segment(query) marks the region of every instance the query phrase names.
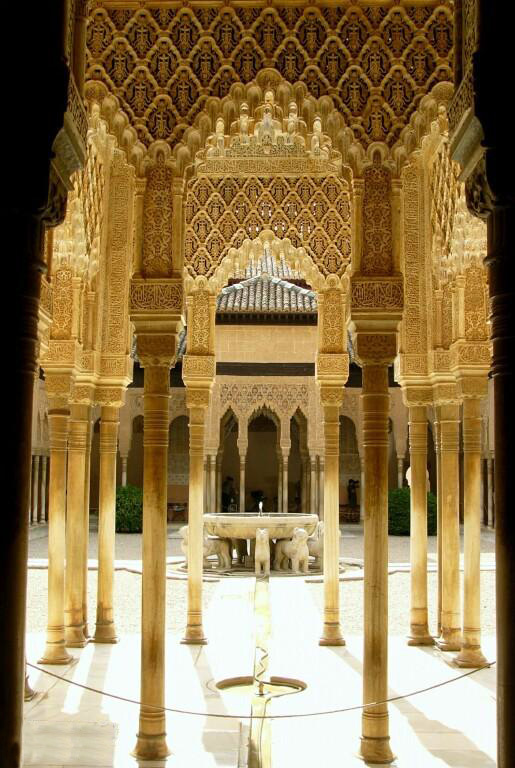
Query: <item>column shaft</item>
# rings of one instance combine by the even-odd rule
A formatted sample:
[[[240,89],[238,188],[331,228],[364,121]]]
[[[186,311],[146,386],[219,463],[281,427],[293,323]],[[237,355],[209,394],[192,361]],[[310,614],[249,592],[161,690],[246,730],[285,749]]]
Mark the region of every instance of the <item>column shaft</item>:
[[[217,491],[216,484],[216,455],[209,455],[210,463],[210,505],[209,510],[211,514],[215,514],[216,512]]]
[[[66,487],[67,465],[67,446],[69,422],[69,413],[65,411],[49,411],[48,417],[49,429],[50,455],[48,529],[48,619],[45,649],[39,663],[48,664],[67,664],[72,658],[65,647],[64,607],[65,570]]]
[[[87,437],[85,462],[84,485],[84,538],[83,542],[84,546],[83,563],[83,597],[82,601],[83,609],[83,630],[85,638],[89,639],[90,635],[88,625],[88,570],[89,548],[90,489],[91,446],[92,440],[91,407],[88,407],[88,414]]]
[[[32,460],[32,496],[31,519],[32,524],[38,522],[38,513],[39,491],[39,455],[33,455]]]
[[[100,432],[99,511],[98,550],[98,580],[96,626],[94,638],[94,642],[109,643],[117,642],[117,635],[114,622],[113,611],[115,536],[116,498],[116,463],[119,420],[119,411],[118,407],[103,406],[101,411]]]
[[[459,405],[444,405],[439,407],[441,462],[441,489],[442,511],[441,515],[442,577],[442,590],[441,635],[437,642],[441,650],[448,651],[460,650],[461,645],[460,594],[459,571],[460,542],[459,531]]]
[[[494,483],[493,484],[494,476],[494,460],[490,456],[487,460],[487,476],[488,512],[488,526],[494,528]]]
[[[45,522],[47,519],[47,467],[48,459],[46,455],[43,455],[41,461],[42,461],[41,470],[41,499],[40,506],[41,522]]]
[[[68,448],[66,547],[65,610],[65,629],[66,645],[72,647],[83,647],[86,643],[84,632],[84,616],[83,607],[85,536],[84,493],[89,406],[81,404],[72,404],[70,408],[70,424]]]
[[[246,454],[240,453],[240,468],[239,491],[239,510],[241,513],[245,512],[245,474],[246,458]]]
[[[324,520],[324,499],[325,477],[325,465],[323,457],[319,457],[319,477],[320,481],[319,490],[319,506],[317,511],[320,520]],[[338,508],[338,522],[339,520],[339,506]],[[338,479],[338,492],[339,490],[339,477]]]
[[[485,664],[486,660],[481,650],[480,607],[480,574],[481,484],[480,478],[481,468],[481,418],[479,398],[466,398],[463,403],[464,488],[464,583],[463,606],[463,633],[461,650],[456,660],[458,665],[464,667],[476,667]]]
[[[410,632],[408,638],[408,645],[433,645],[433,639],[429,633],[428,624],[427,591],[427,422],[425,406],[411,406],[409,410],[409,434],[411,475],[410,498],[410,554],[411,566],[410,619]]]
[[[203,561],[203,506],[202,502],[203,490],[205,407],[197,407],[193,404],[189,408],[190,457],[188,535],[188,594],[187,625],[183,642],[190,644],[203,644],[207,643],[204,633],[202,619],[202,583]]]
[[[398,488],[402,488],[404,483],[404,456],[397,456],[397,480]]]
[[[222,510],[222,468],[223,454],[219,452],[216,458],[217,485],[216,498],[216,512],[221,514]]]
[[[124,488],[127,484],[127,472],[128,456],[121,456],[121,484]]]
[[[340,625],[339,560],[339,414],[341,399],[336,403],[324,404],[324,393],[322,399],[324,418],[324,447],[325,451],[324,460],[325,465],[324,480],[324,620],[322,636],[319,641],[320,645],[340,646],[345,644]],[[343,386],[338,393],[341,398],[343,391]],[[316,465],[313,460],[312,467],[312,478],[313,470]]]
[[[436,415],[434,423],[434,439],[436,462],[437,496],[437,635],[440,636],[442,625],[441,612],[442,614],[442,510],[443,506],[442,497],[441,474],[441,454],[440,431],[440,424],[438,420],[438,407],[434,407]]]
[[[310,457],[310,507],[309,511],[311,514],[316,513],[316,457]]]
[[[155,760],[165,758],[169,753],[166,741],[166,716],[163,708],[165,701],[165,635],[167,520],[167,495],[169,384],[169,364],[144,366],[144,414],[143,521],[142,625],[141,654],[141,701],[137,742],[134,753],[139,759]]]
[[[388,368],[386,364],[369,365],[363,364],[363,393],[361,397],[363,417],[363,441],[365,480],[364,563],[364,634],[363,679],[363,702],[384,701],[388,696],[388,435],[389,396],[388,391]],[[389,742],[389,717],[387,704],[363,709],[360,753],[365,761],[383,763],[391,762],[393,758]]]
[[[283,514],[288,514],[288,507],[289,499],[288,501],[289,464],[289,453],[284,451],[283,450],[282,457],[282,470],[283,474],[282,485],[282,491],[283,495],[282,504],[282,508]]]

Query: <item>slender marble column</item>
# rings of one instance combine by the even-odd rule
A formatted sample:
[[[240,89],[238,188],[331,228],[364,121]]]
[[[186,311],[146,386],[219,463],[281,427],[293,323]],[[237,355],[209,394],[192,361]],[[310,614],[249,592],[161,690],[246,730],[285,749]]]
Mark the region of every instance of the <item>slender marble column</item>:
[[[409,411],[409,436],[411,471],[410,494],[410,558],[411,562],[410,631],[408,638],[408,645],[432,645],[434,641],[428,630],[427,583],[427,419],[425,406],[410,406]]]
[[[88,625],[88,570],[89,548],[89,530],[90,508],[90,478],[91,456],[91,450],[93,431],[91,416],[91,407],[88,407],[89,411],[88,416],[87,437],[85,463],[84,486],[84,538],[83,542],[84,546],[83,563],[83,596],[82,600],[83,616],[83,630],[85,638],[89,639],[90,635]]]
[[[239,457],[240,463],[239,493],[239,510],[241,513],[245,512],[245,477],[246,457],[246,453],[240,453]]]
[[[439,649],[446,651],[455,651],[461,649],[461,632],[459,566],[460,547],[459,526],[459,405],[441,405],[439,409],[441,461],[441,471],[442,527],[441,531],[442,547],[442,596],[441,635],[437,642]]]
[[[209,456],[210,464],[210,514],[216,514],[217,494],[217,489],[216,485],[217,479],[216,456],[213,454]]]
[[[128,456],[122,456],[120,457],[121,461],[121,484],[123,487],[127,486],[127,472]]]
[[[494,459],[490,456],[487,460],[487,483],[488,505],[488,526],[494,528]]]
[[[203,533],[202,476],[204,461],[204,440],[206,411],[209,404],[209,390],[199,390],[187,388],[186,400],[189,411],[190,454],[189,475],[188,558],[188,592],[187,625],[183,642],[189,644],[205,644],[207,641],[204,634],[202,612]]]
[[[434,437],[434,441],[436,461],[437,495],[437,635],[440,636],[442,627],[442,621],[441,617],[442,611],[442,570],[443,566],[442,561],[442,512],[443,504],[442,499],[441,476],[441,453],[440,434],[439,409],[435,406]]]
[[[67,664],[72,658],[65,647],[64,608],[65,570],[65,543],[67,446],[69,422],[69,415],[67,411],[50,409],[48,414],[50,455],[49,492],[48,549],[48,622],[45,649],[39,663],[46,664]]]
[[[222,472],[223,452],[218,452],[216,459],[217,485],[216,500],[216,512],[221,514],[222,510]]]
[[[289,504],[288,495],[289,469],[289,451],[282,448],[282,491],[283,495],[282,502],[282,508],[283,514],[288,514],[288,502]]]
[[[365,515],[365,470],[364,457],[360,457],[360,463],[361,467],[360,476],[360,519],[364,521]]]
[[[343,387],[321,387],[321,399],[324,417],[324,586],[324,623],[320,645],[338,646],[345,645],[340,623],[339,560],[339,413],[343,395]]]
[[[142,618],[141,661],[141,683],[139,727],[134,755],[141,760],[159,760],[170,754],[166,740],[165,689],[166,583],[167,512],[167,475],[169,434],[168,427],[169,399],[169,373],[171,358],[166,354],[167,344],[162,342],[163,354],[158,356],[149,344],[149,355],[141,354],[141,345],[145,350],[146,340],[144,336],[142,340],[138,339],[138,352],[144,367],[144,414],[143,529]],[[199,475],[201,493],[203,475]]]
[[[102,406],[101,412],[100,431],[99,512],[98,551],[98,583],[96,624],[94,641],[100,643],[116,643],[118,639],[115,626],[113,612],[116,498],[116,464],[119,418],[119,408],[112,406]]]
[[[40,506],[41,522],[46,522],[48,517],[47,510],[47,471],[48,457],[44,454],[41,459],[41,502]]]
[[[364,562],[364,645],[363,668],[363,702],[385,701],[388,696],[388,417],[389,411],[388,368],[386,364],[363,364],[363,388],[361,397],[363,418],[363,441],[365,481]],[[394,759],[390,748],[389,731],[389,717],[387,703],[363,709],[360,754],[365,761],[373,763],[389,763]]]
[[[38,502],[39,480],[39,455],[32,455],[32,502],[30,520],[31,524],[38,522]]]
[[[481,520],[480,478],[481,466],[481,415],[479,398],[465,398],[463,402],[464,490],[464,584],[463,607],[463,630],[461,650],[456,659],[456,663],[462,667],[477,667],[485,664],[486,660],[481,650],[480,607],[480,542]]]
[[[283,468],[282,466],[283,462],[282,455],[279,449],[277,451],[278,473],[278,489],[277,508],[277,512],[282,513],[283,509]]]
[[[319,460],[319,499],[318,514],[320,520],[324,520],[324,498],[325,476],[325,464],[324,457],[320,455]],[[338,510],[338,521],[339,519],[339,508]]]
[[[309,511],[311,514],[316,513],[316,456],[313,455],[310,459],[310,509]]]
[[[208,472],[208,460],[206,456],[204,456],[203,463],[203,512],[207,511],[209,503],[209,495]]]
[[[84,647],[87,641],[84,632],[83,593],[84,583],[84,555],[85,549],[84,540],[86,533],[84,526],[84,488],[89,411],[89,406],[82,404],[70,404],[70,426],[68,446],[66,545],[65,610],[65,631],[66,645],[70,647]]]
[[[404,456],[397,456],[397,478],[398,488],[402,488],[404,484]]]

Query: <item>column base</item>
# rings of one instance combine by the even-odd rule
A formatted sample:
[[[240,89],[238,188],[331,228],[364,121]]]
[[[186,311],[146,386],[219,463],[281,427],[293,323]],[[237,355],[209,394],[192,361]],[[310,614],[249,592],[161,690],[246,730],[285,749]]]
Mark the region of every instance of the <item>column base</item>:
[[[319,646],[345,646],[346,642],[342,634],[339,622],[334,623],[330,622],[324,622],[322,636],[319,641]]]
[[[87,638],[84,635],[83,629],[83,625],[81,624],[79,625],[71,625],[65,627],[65,645],[68,647],[74,647],[81,648],[86,646],[88,642]]]
[[[96,624],[95,633],[92,639],[92,642],[97,643],[113,644],[118,643],[119,639],[116,632],[114,622],[104,622],[106,623],[97,622]]]
[[[485,666],[488,664],[487,660],[483,654],[480,646],[472,646],[468,647],[462,647],[458,655],[454,660],[456,665],[463,668],[477,668]]]
[[[160,760],[168,757],[171,753],[166,741],[166,733],[151,735],[144,735],[138,732],[136,746],[131,753],[137,760]]]
[[[202,626],[194,625],[196,626],[186,626],[185,634],[181,641],[181,644],[206,645],[208,641],[204,634]]]
[[[395,760],[395,756],[392,752],[390,746],[390,741],[389,737],[381,737],[377,738],[369,737],[361,737],[361,742],[359,751],[356,756],[367,763],[374,764],[390,764]]]
[[[74,657],[67,652],[65,646],[64,641],[57,643],[51,643],[47,642],[42,657],[38,660],[38,664],[51,665],[65,665],[74,660]]]
[[[462,631],[453,629],[454,630],[443,630],[442,634],[435,642],[435,644],[439,650],[446,652],[460,651],[462,647],[461,632]]]
[[[435,641],[434,637],[430,635],[427,625],[411,625],[410,629],[410,633],[407,637],[407,646],[430,646],[434,645]]]
[[[30,685],[27,673],[25,675],[24,694],[24,702],[28,702],[32,700],[36,697],[37,693]]]

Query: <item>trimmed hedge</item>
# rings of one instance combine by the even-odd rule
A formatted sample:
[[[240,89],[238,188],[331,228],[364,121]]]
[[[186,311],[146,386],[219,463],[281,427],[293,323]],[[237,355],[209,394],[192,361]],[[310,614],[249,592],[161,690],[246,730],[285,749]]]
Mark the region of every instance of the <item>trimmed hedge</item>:
[[[116,532],[121,533],[142,533],[143,504],[143,493],[142,488],[130,485],[117,487],[116,494]]]
[[[388,534],[392,535],[405,536],[410,535],[410,487],[403,487],[394,490],[390,490],[388,494]],[[428,492],[427,499],[427,527],[428,535],[436,535],[437,523],[436,502],[436,498],[434,494]]]

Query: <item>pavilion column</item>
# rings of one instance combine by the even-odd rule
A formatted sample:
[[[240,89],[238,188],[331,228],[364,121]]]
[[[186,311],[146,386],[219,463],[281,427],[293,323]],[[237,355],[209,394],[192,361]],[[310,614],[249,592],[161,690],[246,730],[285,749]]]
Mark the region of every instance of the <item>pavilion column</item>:
[[[438,407],[435,407],[434,434],[434,441],[436,461],[437,497],[437,633],[440,637],[442,626],[442,566],[442,511],[443,505],[442,500],[441,477],[441,449],[439,413]]]
[[[288,514],[288,502],[289,504],[288,495],[289,469],[289,448],[281,447],[282,456],[282,460],[281,464],[282,468],[282,508],[283,514]]]
[[[245,477],[246,457],[246,453],[240,451],[239,456],[239,461],[240,465],[239,470],[239,509],[240,513],[245,512]]]
[[[217,488],[216,486],[217,478],[216,455],[213,454],[209,456],[210,466],[210,471],[209,475],[210,481],[210,502],[209,511],[212,515],[216,513],[217,495]]]
[[[208,457],[204,455],[203,464],[203,507],[204,511],[207,511],[209,506],[209,494],[208,471]]]
[[[398,488],[402,488],[404,484],[404,466],[405,456],[397,456],[397,482]]]
[[[362,363],[363,379],[362,401],[365,490],[364,549],[364,645],[363,668],[363,702],[384,701],[388,696],[388,418],[389,412],[388,367],[386,363],[368,364],[366,356]],[[389,717],[387,703],[363,709],[360,754],[363,759],[372,763],[389,763],[394,759],[390,748],[389,731]]]
[[[84,647],[87,641],[84,632],[84,617],[83,604],[85,537],[84,488],[88,434],[88,424],[90,417],[90,406],[86,404],[72,403],[70,407],[70,423],[68,449],[67,498],[66,541],[65,617],[65,631],[66,645],[70,647]]]
[[[360,456],[360,519],[364,520],[365,514],[365,471],[364,456]]]
[[[85,533],[84,540],[83,571],[83,618],[84,626],[83,630],[85,638],[90,638],[88,626],[88,570],[89,548],[90,491],[91,446],[92,444],[93,430],[90,407],[89,411],[86,448],[84,486],[84,529]]]
[[[222,469],[223,455],[221,451],[219,451],[216,457],[216,484],[217,482],[216,491],[216,512],[221,514],[222,510]]]
[[[465,397],[463,401],[463,438],[464,460],[464,584],[463,607],[463,629],[461,650],[456,659],[456,663],[462,667],[477,667],[485,664],[486,660],[481,650],[480,609],[480,543],[481,521],[481,415],[479,398]],[[485,379],[485,395],[487,383]]]
[[[310,458],[310,509],[309,511],[311,514],[316,513],[317,508],[316,505],[316,470],[317,466],[316,461],[316,456],[312,455]]]
[[[459,571],[460,547],[459,518],[459,443],[460,409],[458,403],[437,406],[440,429],[441,477],[441,499],[442,503],[441,522],[442,607],[441,616],[441,634],[437,644],[440,649],[446,651],[461,650],[460,592]]]
[[[38,507],[39,509],[39,472],[40,456],[36,454],[32,456],[32,496],[31,519],[32,524],[39,522]]]
[[[143,558],[142,581],[141,689],[140,698],[139,728],[134,755],[141,760],[156,760],[166,757],[169,753],[166,738],[165,694],[166,582],[167,515],[167,478],[168,464],[170,367],[175,354],[175,337],[174,333],[164,334],[141,333],[137,335],[137,346],[139,359],[144,368],[143,497]],[[109,428],[112,442],[115,426]]]
[[[321,385],[320,391],[324,422],[324,572],[324,623],[320,645],[340,646],[345,644],[340,623],[339,562],[339,415],[343,397],[343,386],[331,386]]]
[[[277,448],[276,455],[277,455],[278,475],[278,485],[277,508],[277,512],[280,513],[282,512],[282,504],[283,494],[282,490],[283,486],[283,477],[282,458],[282,454],[279,448]]]
[[[320,520],[324,520],[324,498],[325,476],[325,466],[324,457],[320,455],[319,460],[319,499],[318,508],[317,512]],[[338,521],[339,519],[339,508],[338,510]],[[339,477],[338,480],[339,483]]]
[[[409,406],[409,437],[411,476],[410,481],[410,550],[411,572],[410,613],[410,632],[408,638],[408,645],[433,645],[433,639],[429,632],[428,625],[427,584],[427,418],[425,405]]]
[[[491,454],[487,459],[487,504],[488,526],[492,528],[494,527],[494,460]]]
[[[127,486],[127,472],[128,456],[126,455],[122,455],[124,456],[120,456],[121,464],[121,484],[123,487]]]
[[[116,486],[116,466],[119,420],[119,406],[103,405],[101,409],[100,431],[99,512],[98,549],[98,583],[96,624],[94,641],[100,643],[114,643],[118,641],[113,614],[114,570],[115,548]]]
[[[42,455],[41,478],[41,522],[46,522],[48,518],[48,514],[47,509],[48,509],[47,486],[47,476],[48,458],[46,455]]]
[[[65,648],[64,608],[65,570],[66,483],[67,473],[67,449],[69,422],[69,412],[67,408],[55,408],[50,398],[48,417],[50,458],[48,524],[48,619],[45,648],[39,664],[67,664],[72,658]],[[47,391],[52,381],[51,377],[47,376]]]
[[[189,644],[205,644],[207,641],[204,634],[202,616],[202,583],[203,561],[203,520],[202,487],[204,456],[204,442],[206,413],[209,402],[209,389],[196,389],[187,387],[186,401],[189,412],[189,427],[190,443],[188,529],[188,592],[187,625],[183,642]]]

